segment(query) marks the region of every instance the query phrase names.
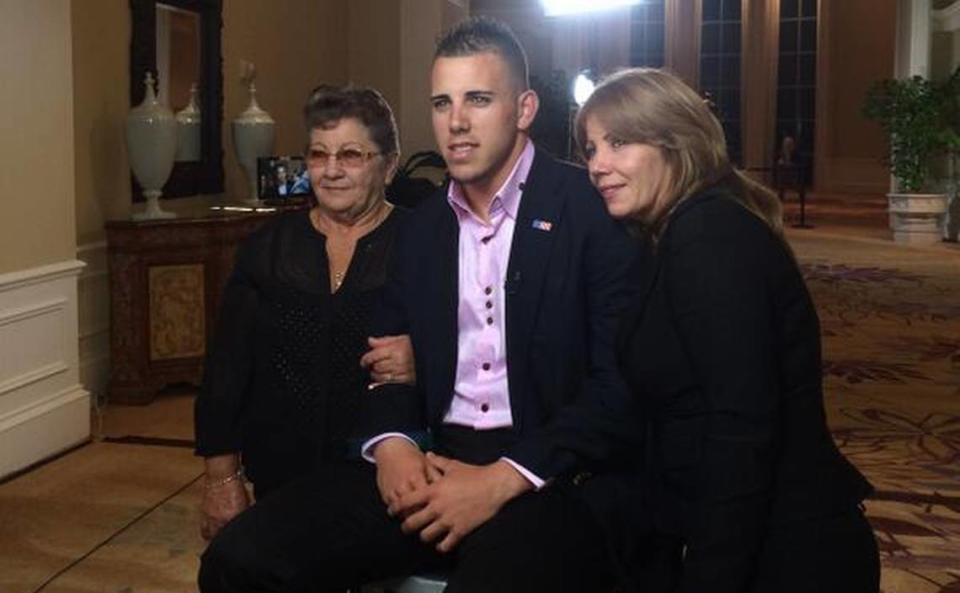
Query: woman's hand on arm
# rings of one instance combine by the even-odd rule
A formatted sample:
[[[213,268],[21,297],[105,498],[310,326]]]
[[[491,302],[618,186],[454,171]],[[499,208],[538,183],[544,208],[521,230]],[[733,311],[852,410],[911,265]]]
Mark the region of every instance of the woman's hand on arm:
[[[205,458],[204,489],[200,507],[201,515],[201,535],[206,540],[212,539],[223,526],[250,506],[250,498],[245,486],[238,455],[233,453]]]
[[[394,335],[368,338],[368,343],[371,349],[362,357],[360,363],[362,367],[368,369],[374,382],[371,388],[386,383],[416,385],[415,362],[413,348],[409,335]]]

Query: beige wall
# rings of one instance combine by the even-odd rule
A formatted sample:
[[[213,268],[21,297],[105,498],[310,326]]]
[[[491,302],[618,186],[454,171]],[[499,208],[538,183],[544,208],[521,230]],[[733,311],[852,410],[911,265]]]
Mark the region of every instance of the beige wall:
[[[349,80],[355,84],[374,87],[381,91],[393,109],[399,128],[403,160],[416,152],[435,148],[430,120],[429,101],[430,69],[436,36],[445,28],[467,16],[469,3],[464,0],[357,0],[349,3]]]
[[[72,119],[71,25],[69,0],[0,0],[0,153],[0,199],[3,209],[0,219],[0,273],[14,271],[74,258],[75,235],[74,218],[74,133]]]
[[[223,57],[224,91],[224,138],[226,191],[230,195],[246,195],[247,185],[233,154],[230,120],[247,108],[248,92],[240,83],[241,60],[254,62],[258,73],[256,82],[259,105],[273,116],[277,123],[276,154],[298,154],[302,152],[306,138],[302,122],[302,107],[309,91],[321,82],[341,84],[347,81],[348,65],[344,55],[347,44],[347,3],[335,0],[229,0],[224,2]]]
[[[401,0],[401,29],[403,33],[400,40],[400,99],[397,116],[401,137],[404,160],[415,152],[436,149],[431,122],[430,97],[430,77],[436,36],[453,24],[468,16],[467,3],[462,1],[455,3],[448,0]]]
[[[885,193],[889,183],[889,172],[882,162],[888,151],[886,141],[878,125],[861,117],[860,110],[867,90],[874,81],[892,77],[894,70],[897,9],[894,4],[869,0],[824,0],[821,4],[820,29],[820,54],[818,78],[818,96],[817,188],[829,191],[870,192]],[[864,19],[863,14],[871,14],[870,19]]]
[[[400,89],[401,67],[400,55],[401,21],[400,0],[352,0],[349,4],[349,19],[347,41],[349,46],[348,63],[348,78],[353,84],[376,87],[395,110],[399,107],[401,93]]]
[[[429,34],[416,35],[405,33],[400,41],[400,61],[402,72],[399,91],[400,97],[396,115],[401,137],[401,148],[404,161],[415,152],[435,149],[435,144],[431,124],[430,97],[430,76],[435,37]],[[422,31],[440,31],[443,27],[443,4],[447,0],[401,0],[400,29],[405,32]]]
[[[277,122],[276,153],[281,154],[300,153],[304,142],[300,111],[308,91],[320,82],[343,83],[347,78],[348,63],[345,57],[347,10],[344,3],[337,0],[230,0],[224,3],[222,41],[224,85],[224,114],[223,139],[226,194],[246,196],[246,182],[233,155],[229,121],[247,107],[247,91],[239,82],[242,60],[256,64],[258,96],[261,106],[272,114]],[[129,170],[124,142],[123,121],[130,106],[128,96],[130,22],[128,0],[73,0],[73,70],[77,83],[73,101],[76,137],[76,227],[79,244],[102,240],[104,220],[127,217],[131,209],[130,200]]]
[[[74,94],[73,98],[76,177],[76,224],[77,242],[81,245],[102,239],[104,220],[128,217],[130,210],[130,171],[125,146],[123,121],[129,108],[129,54],[130,32],[129,4],[127,0],[99,0],[95,2],[72,0]]]

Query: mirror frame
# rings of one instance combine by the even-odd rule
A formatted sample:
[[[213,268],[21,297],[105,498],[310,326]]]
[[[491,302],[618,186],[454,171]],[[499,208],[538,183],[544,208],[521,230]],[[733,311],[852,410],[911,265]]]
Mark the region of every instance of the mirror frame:
[[[200,92],[202,161],[175,163],[171,175],[163,189],[163,198],[181,197],[202,194],[221,194],[224,189],[223,149],[221,136],[223,115],[223,83],[221,45],[222,17],[222,0],[159,0],[163,3],[199,14],[200,20]],[[130,73],[130,102],[132,107],[140,104],[144,98],[144,80],[147,70],[156,74],[156,0],[129,0],[131,16]],[[133,202],[143,201],[142,189],[131,174]]]

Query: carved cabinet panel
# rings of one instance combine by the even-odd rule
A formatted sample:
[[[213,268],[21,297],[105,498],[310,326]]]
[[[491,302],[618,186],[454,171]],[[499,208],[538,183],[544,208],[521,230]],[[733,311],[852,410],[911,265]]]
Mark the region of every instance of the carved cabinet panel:
[[[108,395],[111,402],[138,404],[149,403],[164,386],[175,383],[200,384],[207,341],[211,339],[222,291],[233,264],[233,254],[239,242],[267,219],[271,213],[238,213],[149,221],[111,221],[106,224],[108,247],[111,306],[111,370]]]

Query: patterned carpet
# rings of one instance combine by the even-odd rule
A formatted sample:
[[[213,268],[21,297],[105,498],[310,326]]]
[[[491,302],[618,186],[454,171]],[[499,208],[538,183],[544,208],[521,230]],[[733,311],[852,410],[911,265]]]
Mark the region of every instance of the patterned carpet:
[[[867,504],[868,516],[878,537],[882,563],[882,590],[886,593],[960,592],[960,251],[955,244],[923,249],[897,247],[885,241],[834,236],[820,232],[791,231],[790,236],[818,308],[824,340],[824,368],[828,413],[832,430],[843,451],[867,475],[877,492]]]

